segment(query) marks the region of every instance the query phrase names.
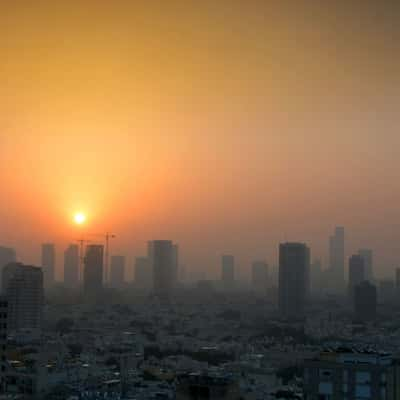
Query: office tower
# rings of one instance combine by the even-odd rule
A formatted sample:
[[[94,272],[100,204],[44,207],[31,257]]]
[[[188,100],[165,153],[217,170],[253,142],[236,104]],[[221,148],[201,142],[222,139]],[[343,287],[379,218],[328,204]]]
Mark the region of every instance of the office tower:
[[[367,322],[376,319],[377,296],[377,292],[376,287],[369,282],[365,281],[357,285],[354,289],[354,308],[355,318],[359,321]]]
[[[64,255],[64,285],[70,288],[75,288],[79,286],[79,267],[80,263],[79,246],[72,244],[65,250]]]
[[[330,282],[330,286],[335,292],[343,293],[345,286],[344,278],[345,252],[345,235],[343,227],[336,227],[334,235],[330,237],[329,246],[329,260]]]
[[[365,280],[367,280],[371,282],[372,283],[374,279],[373,268],[373,251],[370,249],[360,249],[358,253],[363,259],[364,260],[365,276]]]
[[[111,258],[110,271],[110,286],[114,288],[122,288],[124,284],[125,280],[125,257],[123,256],[112,256]]]
[[[280,244],[279,255],[279,308],[282,316],[289,318],[295,318],[304,316],[306,302],[308,297],[309,285],[310,251],[306,245],[301,243],[284,243]]]
[[[396,288],[399,292],[400,288],[400,268],[396,268]]]
[[[3,268],[3,294],[8,298],[8,324],[10,330],[17,330],[29,328],[32,329],[41,329],[44,300],[43,277],[42,269],[37,267],[24,265],[19,263],[12,263]]]
[[[16,252],[14,249],[0,246],[0,278],[1,280],[2,270],[7,264],[11,263],[16,262]]]
[[[174,244],[173,247],[173,287],[177,287],[179,283],[179,246],[176,244]]]
[[[268,284],[268,265],[266,262],[262,261],[256,261],[252,263],[252,282],[253,290],[257,292],[258,293],[265,294],[267,290]]]
[[[332,400],[336,399],[345,400],[394,400],[399,398],[400,394],[399,388],[398,363],[397,357],[385,352],[376,352],[369,348],[364,351],[341,347],[340,349],[323,352],[317,357],[304,360],[304,400]]]
[[[379,298],[381,302],[390,302],[390,301],[394,300],[395,292],[395,283],[393,280],[389,279],[384,279],[379,282],[379,293],[378,291]]]
[[[104,257],[104,245],[87,245],[86,250],[84,261],[84,282],[83,282],[85,294],[94,295],[98,294],[103,288],[103,279]]]
[[[135,286],[141,289],[145,289],[147,290],[152,288],[153,284],[153,279],[152,268],[147,257],[137,257],[135,260],[135,279],[134,277]]]
[[[153,271],[153,288],[155,296],[162,298],[169,298],[172,293],[174,286],[174,271],[175,263],[174,250],[172,241],[166,240],[155,240],[148,243],[149,260]]]
[[[354,289],[355,287],[365,280],[365,268],[364,259],[359,255],[352,255],[349,260],[349,283],[348,281],[349,287],[349,297],[351,301],[353,301]]]
[[[6,296],[0,296],[0,393],[6,393],[7,390],[6,385],[6,375],[7,361],[6,357],[7,345],[8,321],[8,302]]]
[[[222,276],[221,276],[223,288],[228,290],[233,289],[235,282],[235,263],[234,256],[232,255],[223,255],[222,258]]]
[[[47,243],[42,245],[42,266],[44,278],[44,284],[45,288],[49,288],[53,286],[55,282],[55,248],[54,244]]]

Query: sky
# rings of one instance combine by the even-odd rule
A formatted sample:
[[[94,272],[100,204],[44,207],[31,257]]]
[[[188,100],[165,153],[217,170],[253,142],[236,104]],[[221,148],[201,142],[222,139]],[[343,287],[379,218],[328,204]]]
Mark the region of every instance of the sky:
[[[265,258],[272,264],[276,264],[278,243],[284,240],[308,242],[314,256],[327,260],[327,241],[336,224],[346,226],[348,255],[364,246],[375,249],[377,275],[389,275],[400,262],[398,247],[400,188],[399,127],[400,81],[400,2],[391,1],[260,1],[256,0],[186,1],[22,1],[0,4],[0,243],[16,247],[21,261],[39,264],[40,242],[57,242],[59,279],[62,275],[62,249],[84,235],[113,231],[117,236],[112,245],[112,253],[127,254],[131,268],[134,256],[144,254],[147,239],[163,238],[178,241],[183,261],[192,271],[205,271],[207,277],[217,277],[220,254],[235,253],[240,274],[246,276],[252,259]],[[76,211],[87,212],[88,222],[84,228],[75,227],[71,218]]]

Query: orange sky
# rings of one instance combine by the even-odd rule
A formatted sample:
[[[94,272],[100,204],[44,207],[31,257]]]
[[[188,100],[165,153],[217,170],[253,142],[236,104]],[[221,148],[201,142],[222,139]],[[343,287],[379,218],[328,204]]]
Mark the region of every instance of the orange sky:
[[[57,241],[60,250],[81,234],[70,222],[74,210],[85,210],[89,216],[88,232],[101,232],[110,228],[119,234],[113,250],[133,256],[144,252],[146,239],[171,238],[182,244],[184,261],[195,269],[205,268],[213,277],[221,252],[235,252],[244,271],[252,258],[266,257],[275,263],[277,242],[284,239],[309,241],[315,255],[325,258],[327,237],[335,224],[344,224],[350,233],[349,252],[368,246],[375,248],[382,271],[400,263],[397,252],[400,190],[398,149],[399,81],[399,9],[395,2],[336,2],[328,7],[313,1],[286,2],[244,1],[175,1],[167,2],[87,1],[22,1],[0,6],[0,243],[16,246],[23,261],[38,263],[40,241]]]

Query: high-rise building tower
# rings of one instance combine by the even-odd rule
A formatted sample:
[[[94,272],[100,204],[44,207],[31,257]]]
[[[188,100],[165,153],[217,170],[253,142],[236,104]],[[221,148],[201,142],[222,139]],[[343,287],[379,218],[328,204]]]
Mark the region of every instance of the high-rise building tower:
[[[4,267],[2,283],[3,293],[7,298],[8,302],[8,325],[10,330],[31,329],[41,329],[44,301],[43,276],[42,269],[37,267],[24,265],[19,263],[12,263]]]
[[[179,282],[179,246],[176,244],[174,244],[173,247],[173,286],[176,288],[178,286]]]
[[[222,284],[224,288],[229,290],[234,288],[235,282],[235,260],[233,255],[223,255],[221,260],[222,262],[222,267],[221,265],[222,271],[221,276]]]
[[[254,261],[252,264],[252,285],[255,292],[262,294],[266,294],[267,289],[268,285],[268,265],[266,262],[262,261]]]
[[[359,255],[352,255],[349,260],[349,283],[348,281],[349,289],[349,296],[352,302],[353,298],[354,292],[355,287],[361,283],[365,280],[365,268],[364,259]]]
[[[118,256],[116,255],[111,257],[110,272],[110,286],[114,288],[122,288],[124,284],[125,280],[125,257],[123,256]]]
[[[91,295],[95,295],[99,293],[103,288],[103,281],[104,259],[104,245],[87,245],[86,250],[84,261],[84,293]]]
[[[55,245],[50,243],[42,244],[42,257],[41,255],[42,262],[42,266],[44,278],[44,284],[45,288],[50,288],[54,285],[55,281],[55,264],[56,260],[55,249]]]
[[[153,274],[152,267],[147,257],[137,257],[135,260],[135,276],[134,280],[137,288],[149,290],[153,287]]]
[[[168,298],[171,296],[174,286],[175,261],[174,252],[174,246],[172,241],[168,240],[155,240],[148,243],[148,258],[153,271],[153,287],[155,295],[160,298]]]
[[[400,268],[396,268],[396,275],[395,279],[396,277],[395,283],[396,281],[396,290],[399,291],[400,289]]]
[[[310,250],[305,244],[299,243],[285,243],[280,244],[279,255],[279,308],[282,315],[287,318],[295,318],[304,316],[306,304],[310,286]]]
[[[79,286],[79,266],[80,262],[79,247],[78,245],[72,244],[65,250],[64,255],[64,285],[70,288],[75,288]]]
[[[8,299],[4,296],[0,296],[0,393],[6,393],[7,391],[6,374],[7,362],[6,358],[7,346],[8,320]]]
[[[1,281],[2,270],[7,264],[11,263],[16,262],[16,252],[14,249],[0,246],[0,279]]]
[[[373,266],[373,251],[370,249],[360,249],[358,253],[363,259],[364,260],[364,264],[365,280],[367,280],[371,282],[372,283],[374,279]]]
[[[329,246],[329,262],[330,280],[332,289],[337,292],[342,293],[344,292],[345,285],[344,276],[345,254],[345,232],[343,227],[336,227],[334,235],[330,237]]]
[[[355,317],[357,320],[365,322],[373,320],[376,318],[377,300],[377,291],[376,287],[369,282],[365,281],[357,285],[354,289],[354,309]]]

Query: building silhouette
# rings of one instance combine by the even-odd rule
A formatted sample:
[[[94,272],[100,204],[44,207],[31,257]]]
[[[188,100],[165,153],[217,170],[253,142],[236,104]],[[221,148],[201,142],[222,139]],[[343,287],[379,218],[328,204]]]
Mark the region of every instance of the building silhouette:
[[[110,286],[114,288],[122,288],[124,284],[125,280],[125,264],[126,260],[124,256],[116,255],[111,257],[110,272]]]
[[[373,251],[370,249],[360,249],[358,253],[363,259],[364,260],[365,276],[365,280],[367,280],[371,282],[371,284],[374,280],[373,263]]]
[[[42,322],[44,299],[43,276],[42,269],[37,267],[24,265],[20,263],[12,263],[3,268],[3,272],[2,287],[3,293],[6,297],[8,301],[8,324],[9,330],[34,329],[40,329]]]
[[[2,270],[6,265],[17,261],[16,252],[13,248],[6,247],[0,246],[0,277],[2,274]]]
[[[282,316],[288,318],[296,318],[304,316],[307,299],[309,293],[310,281],[310,250],[304,243],[282,243],[279,249],[279,309]]]
[[[179,248],[178,244],[174,244],[173,247],[173,287],[176,288],[179,284]]]
[[[335,230],[334,235],[331,236],[329,242],[329,264],[330,286],[334,291],[339,293],[343,293],[345,288],[344,274],[345,258],[345,232],[344,227],[336,227]]]
[[[134,278],[135,286],[141,289],[148,290],[152,288],[153,284],[153,278],[152,269],[150,265],[148,257],[137,257],[135,260],[135,267]]]
[[[374,320],[376,318],[377,298],[377,290],[375,286],[368,281],[364,281],[358,285],[354,288],[354,311],[355,317],[357,321],[365,322]]]
[[[223,255],[221,261],[222,265],[221,266],[222,271],[221,272],[221,278],[222,284],[224,289],[230,290],[234,288],[235,282],[235,259],[233,255]]]
[[[265,294],[267,290],[268,286],[268,264],[264,261],[254,261],[252,264],[252,286],[254,291],[261,294]]]
[[[349,260],[349,267],[348,290],[350,301],[353,301],[354,292],[354,288],[358,285],[365,280],[365,268],[364,259],[359,255],[352,255]]]
[[[72,244],[65,250],[64,255],[64,285],[70,288],[75,288],[79,286],[79,267],[80,263],[79,246],[74,244]]]
[[[90,295],[95,295],[102,291],[103,287],[104,254],[104,245],[89,245],[86,247],[86,251],[84,259],[84,271],[83,282],[84,290],[85,294]]]
[[[176,257],[173,242],[169,240],[156,240],[148,242],[148,257],[153,273],[153,287],[154,295],[160,298],[166,299],[170,297],[174,288],[174,279],[175,273]]]
[[[0,393],[6,392],[6,381],[7,359],[7,345],[8,323],[8,299],[4,296],[0,296]]]
[[[50,243],[42,244],[42,250],[41,254],[42,266],[44,278],[44,288],[50,288],[54,285],[55,281],[55,266],[56,258],[55,245]]]
[[[395,278],[396,286],[396,290],[399,291],[400,289],[400,268],[396,268],[396,274]]]

